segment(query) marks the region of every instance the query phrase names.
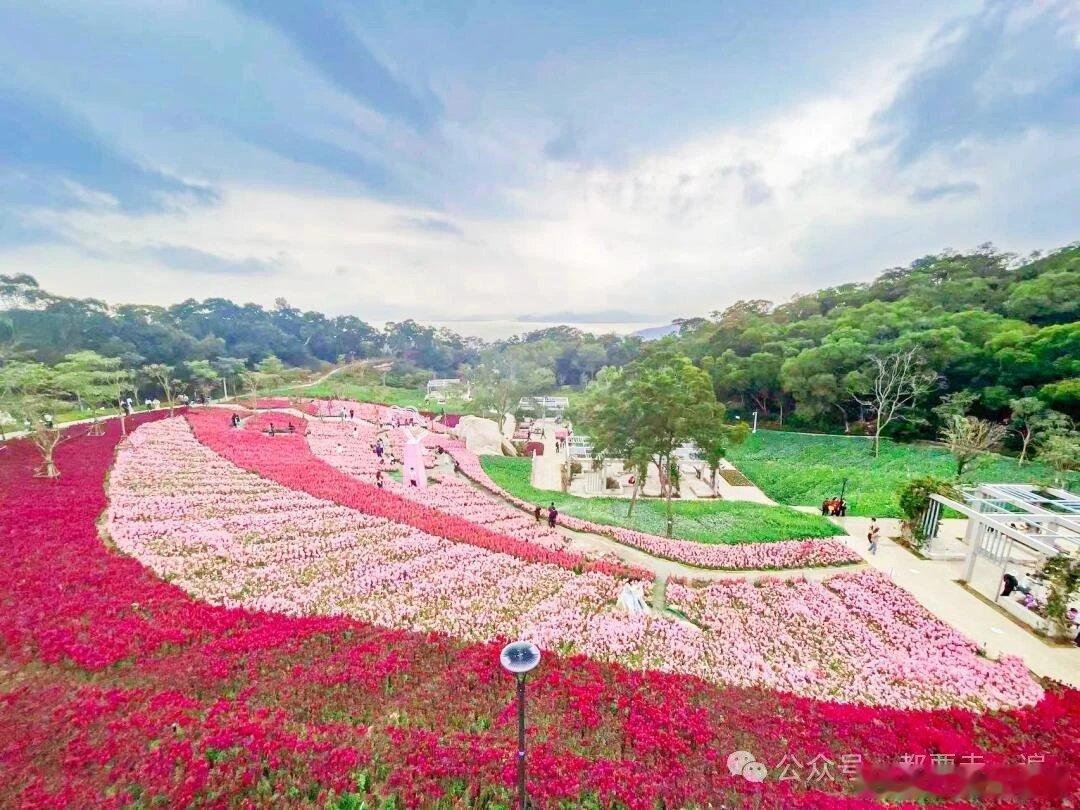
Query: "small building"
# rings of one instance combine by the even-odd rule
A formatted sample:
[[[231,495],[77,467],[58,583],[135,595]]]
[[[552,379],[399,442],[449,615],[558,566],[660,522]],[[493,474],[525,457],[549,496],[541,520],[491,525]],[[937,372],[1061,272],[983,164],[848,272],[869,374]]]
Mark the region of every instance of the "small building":
[[[443,403],[452,397],[465,400],[470,398],[467,384],[462,380],[455,378],[443,378],[439,379],[433,379],[427,382],[425,399]]]
[[[569,408],[569,401],[568,397],[548,396],[535,396],[531,397],[523,397],[518,401],[519,409],[525,412],[543,415],[549,414],[562,415]]]

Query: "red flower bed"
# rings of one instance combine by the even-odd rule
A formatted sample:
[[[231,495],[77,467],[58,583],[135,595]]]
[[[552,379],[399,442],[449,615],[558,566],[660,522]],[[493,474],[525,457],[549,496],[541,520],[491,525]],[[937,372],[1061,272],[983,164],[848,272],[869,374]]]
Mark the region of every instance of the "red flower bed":
[[[276,433],[283,434],[288,433],[288,425],[292,423],[294,430],[294,435],[303,436],[306,428],[306,420],[294,414],[271,410],[257,413],[244,420],[243,425],[244,430],[263,433],[268,432],[272,425]],[[231,417],[231,413],[226,415],[226,421]]]
[[[34,450],[21,441],[10,444],[0,464],[0,556],[5,578],[0,594],[0,807],[324,806],[333,792],[352,791],[370,807],[393,795],[406,807],[508,804],[513,790],[515,724],[512,681],[497,667],[497,645],[461,645],[441,637],[381,630],[342,619],[293,619],[203,606],[102,544],[94,523],[105,504],[103,483],[119,433],[114,419],[104,437],[77,438],[59,449],[60,481],[34,479]],[[1032,708],[984,716],[964,711],[899,711],[817,702],[754,689],[720,688],[685,676],[629,672],[617,666],[547,655],[529,684],[530,790],[540,806],[654,806],[862,807],[888,789],[893,800],[988,791],[986,805],[1059,808],[1077,795],[1080,710],[1075,690],[1056,688]],[[771,768],[761,784],[728,773],[727,756],[741,748]],[[926,775],[931,755],[978,763],[976,777]],[[840,773],[840,763],[857,756],[881,778],[866,782]],[[1020,763],[1025,758],[1045,760],[1037,777]]]
[[[548,549],[486,529],[462,518],[447,514],[359,480],[340,471],[313,455],[306,444],[290,444],[286,449],[271,436],[240,433],[231,429],[228,412],[211,410],[189,414],[189,421],[200,441],[237,465],[291,488],[374,515],[412,526],[430,534],[515,556],[528,561],[553,564],[564,568],[651,580],[652,572],[611,562],[591,560],[574,553]]]

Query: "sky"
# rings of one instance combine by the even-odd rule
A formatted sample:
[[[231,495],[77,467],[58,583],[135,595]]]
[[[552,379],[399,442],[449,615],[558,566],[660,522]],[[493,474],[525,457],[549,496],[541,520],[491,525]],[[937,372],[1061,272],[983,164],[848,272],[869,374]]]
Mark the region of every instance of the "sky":
[[[1080,2],[709,0],[705,2],[379,2],[375,0],[95,0],[0,1],[0,273],[29,272],[49,291],[122,303],[166,303],[213,296],[355,315],[374,322],[407,318],[446,322],[545,321],[659,323],[718,310],[743,297],[780,301],[828,285],[859,280],[946,248],[965,250],[988,241],[1021,255],[1080,239]]]

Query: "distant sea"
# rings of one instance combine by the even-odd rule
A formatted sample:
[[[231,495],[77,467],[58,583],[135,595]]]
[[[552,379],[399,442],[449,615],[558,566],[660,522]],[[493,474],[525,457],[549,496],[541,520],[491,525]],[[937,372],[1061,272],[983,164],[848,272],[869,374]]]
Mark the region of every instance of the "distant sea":
[[[464,336],[475,336],[489,341],[504,339],[513,336],[561,325],[569,326],[587,332],[598,334],[614,333],[623,335],[658,326],[655,322],[586,323],[544,322],[535,321],[503,320],[475,321],[465,320],[463,321],[422,321],[422,323],[438,328],[445,327]]]

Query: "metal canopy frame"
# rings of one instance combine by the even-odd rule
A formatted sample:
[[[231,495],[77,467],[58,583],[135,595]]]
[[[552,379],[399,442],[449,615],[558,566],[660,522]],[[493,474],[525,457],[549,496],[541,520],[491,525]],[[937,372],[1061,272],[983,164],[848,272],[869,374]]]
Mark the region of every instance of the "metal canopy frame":
[[[1018,543],[1035,554],[1049,557],[1080,552],[1080,497],[1063,489],[1038,487],[1030,484],[985,484],[964,492],[963,502],[937,494],[931,495],[932,505],[927,514],[934,526],[924,526],[933,536],[943,505],[969,518],[966,535],[967,553],[962,581],[969,582],[972,576],[976,558],[982,556],[1001,564],[1003,573],[1010,561],[1014,545]]]

